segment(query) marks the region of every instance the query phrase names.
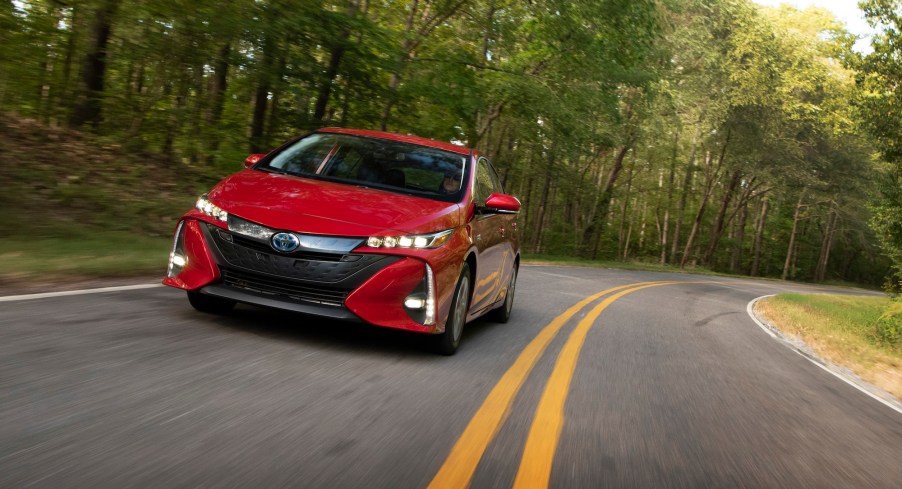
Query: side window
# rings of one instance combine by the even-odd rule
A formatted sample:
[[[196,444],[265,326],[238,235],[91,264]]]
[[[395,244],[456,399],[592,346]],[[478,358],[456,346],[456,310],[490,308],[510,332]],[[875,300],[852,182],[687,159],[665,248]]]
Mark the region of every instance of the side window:
[[[477,165],[476,184],[476,195],[477,203],[482,204],[494,192],[495,184],[492,174],[492,170],[488,162],[485,158],[480,158]]]
[[[489,167],[494,184],[494,192],[500,193],[504,193],[501,183],[501,179],[498,177],[497,173],[492,165],[488,162],[488,167]]]

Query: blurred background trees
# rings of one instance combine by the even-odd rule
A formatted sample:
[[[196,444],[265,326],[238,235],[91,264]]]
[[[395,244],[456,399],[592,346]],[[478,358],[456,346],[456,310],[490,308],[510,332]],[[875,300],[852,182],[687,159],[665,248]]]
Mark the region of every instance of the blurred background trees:
[[[0,0],[0,110],[49,126],[82,130],[119,143],[132,154],[167,158],[173,164],[232,172],[249,152],[266,152],[290,137],[319,126],[349,126],[409,133],[476,146],[496,164],[506,189],[523,200],[524,248],[530,253],[703,267],[736,273],[820,281],[835,279],[880,284],[893,262],[902,275],[902,133],[900,117],[899,5],[887,0],[865,1],[867,15],[884,30],[867,57],[852,51],[853,38],[829,12],[817,9],[765,8],[744,0],[230,0]]]

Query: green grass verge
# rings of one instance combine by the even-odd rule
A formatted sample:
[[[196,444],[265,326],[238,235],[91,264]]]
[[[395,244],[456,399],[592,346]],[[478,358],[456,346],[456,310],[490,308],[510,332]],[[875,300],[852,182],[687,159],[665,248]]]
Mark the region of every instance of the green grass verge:
[[[28,239],[19,237],[0,239],[0,279],[7,281],[49,281],[85,277],[135,276],[157,274],[161,276],[165,273],[171,238],[155,237],[120,231],[106,231],[80,235],[51,238]]]
[[[836,364],[846,366],[866,380],[902,399],[902,303],[885,297],[808,294],[782,294],[759,302],[757,309],[783,332],[800,338],[820,356]]]

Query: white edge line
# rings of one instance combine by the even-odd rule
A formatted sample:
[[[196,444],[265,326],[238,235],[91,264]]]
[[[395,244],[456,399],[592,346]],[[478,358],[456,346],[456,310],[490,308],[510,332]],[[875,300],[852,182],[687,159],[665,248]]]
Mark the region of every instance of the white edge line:
[[[816,361],[793,345],[775,334],[772,329],[759,320],[754,311],[754,306],[759,300],[775,296],[772,294],[755,298],[747,304],[747,313],[751,318],[759,327],[773,338],[786,346],[810,362],[815,365],[875,400],[881,403],[900,414],[902,414],[902,408],[887,400],[880,397],[865,389],[856,382],[841,374]]]
[[[87,289],[52,292],[21,295],[4,296],[0,297],[0,302],[7,302],[20,301],[67,296],[80,295],[99,293],[114,292],[143,289],[157,287],[161,287],[163,284],[154,284],[143,284]]]

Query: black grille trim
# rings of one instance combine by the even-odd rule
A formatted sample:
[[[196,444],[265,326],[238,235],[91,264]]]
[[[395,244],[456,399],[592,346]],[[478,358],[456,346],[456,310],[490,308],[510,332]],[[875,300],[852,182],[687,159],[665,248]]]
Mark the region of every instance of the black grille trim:
[[[277,295],[284,299],[300,302],[311,302],[317,304],[339,307],[343,304],[350,291],[342,289],[328,288],[321,285],[311,285],[280,277],[239,270],[225,267],[221,267],[222,284],[247,291],[270,295]]]

